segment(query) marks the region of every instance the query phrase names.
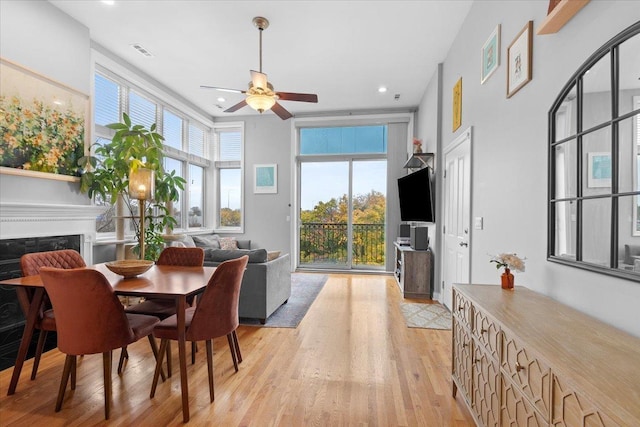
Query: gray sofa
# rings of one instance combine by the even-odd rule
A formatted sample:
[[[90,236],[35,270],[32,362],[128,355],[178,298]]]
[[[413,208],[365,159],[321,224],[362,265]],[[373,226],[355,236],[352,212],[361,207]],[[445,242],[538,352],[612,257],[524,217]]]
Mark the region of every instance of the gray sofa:
[[[204,236],[192,236],[192,240],[188,238],[182,243],[189,247],[192,242],[196,246],[202,247],[205,251],[205,266],[216,266],[224,261],[237,258],[246,254],[250,258],[245,271],[241,287],[239,303],[239,316],[243,318],[259,319],[262,325],[275,310],[288,301],[291,294],[291,275],[289,254],[270,253],[263,249],[251,249],[251,240],[236,240],[238,249],[222,249],[216,241],[221,239],[215,235],[208,235]]]

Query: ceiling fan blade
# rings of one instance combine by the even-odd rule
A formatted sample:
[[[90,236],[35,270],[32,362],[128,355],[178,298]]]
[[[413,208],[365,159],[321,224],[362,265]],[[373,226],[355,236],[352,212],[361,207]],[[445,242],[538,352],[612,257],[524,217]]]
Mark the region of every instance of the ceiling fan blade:
[[[242,100],[242,101],[231,107],[223,111],[229,113],[231,112],[234,112],[242,108],[247,105],[247,104],[246,100]]]
[[[243,90],[225,88],[210,86],[205,85],[201,85],[200,88],[207,89],[213,89],[225,92],[237,93],[241,93],[243,94],[247,92]]]
[[[294,101],[298,101],[316,103],[318,102],[318,98],[316,94],[293,93],[285,92],[276,92],[280,100]]]
[[[277,102],[271,107],[271,110],[283,120],[286,120],[294,116]]]
[[[263,73],[254,70],[250,70],[253,86],[257,88],[258,87],[263,89],[267,89],[267,84],[268,82],[267,75]]]

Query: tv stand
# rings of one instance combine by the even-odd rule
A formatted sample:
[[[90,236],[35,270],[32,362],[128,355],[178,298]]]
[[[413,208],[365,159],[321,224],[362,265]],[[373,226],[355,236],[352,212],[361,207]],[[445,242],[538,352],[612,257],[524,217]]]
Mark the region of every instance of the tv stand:
[[[432,290],[431,288],[432,252],[429,250],[415,250],[408,246],[398,244],[398,242],[394,242],[395,252],[395,268],[394,275],[404,298],[431,299]]]

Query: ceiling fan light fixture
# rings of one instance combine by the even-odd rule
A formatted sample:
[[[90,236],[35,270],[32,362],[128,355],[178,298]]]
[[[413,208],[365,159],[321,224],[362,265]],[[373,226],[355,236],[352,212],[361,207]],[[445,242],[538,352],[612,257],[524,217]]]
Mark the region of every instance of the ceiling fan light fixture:
[[[246,97],[246,103],[252,108],[261,113],[270,109],[275,105],[276,101],[275,97],[262,94],[251,94]]]

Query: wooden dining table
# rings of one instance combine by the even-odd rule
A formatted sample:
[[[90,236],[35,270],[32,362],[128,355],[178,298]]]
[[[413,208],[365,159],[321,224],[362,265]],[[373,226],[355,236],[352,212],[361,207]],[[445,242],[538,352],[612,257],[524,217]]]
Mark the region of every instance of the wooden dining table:
[[[121,276],[110,271],[104,263],[87,267],[101,272],[111,284],[116,295],[137,297],[173,299],[176,305],[180,371],[183,417],[184,422],[189,421],[188,388],[186,370],[185,312],[187,298],[202,293],[217,267],[192,267],[161,265],[154,265],[146,272],[135,277],[126,279]],[[16,286],[18,291],[24,291],[30,287],[34,292],[30,304],[25,326],[8,391],[8,395],[14,394],[33,334],[39,311],[43,301],[45,291],[40,275],[17,278],[1,281],[0,285]]]

